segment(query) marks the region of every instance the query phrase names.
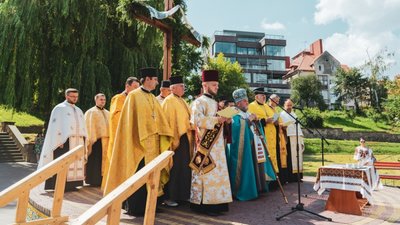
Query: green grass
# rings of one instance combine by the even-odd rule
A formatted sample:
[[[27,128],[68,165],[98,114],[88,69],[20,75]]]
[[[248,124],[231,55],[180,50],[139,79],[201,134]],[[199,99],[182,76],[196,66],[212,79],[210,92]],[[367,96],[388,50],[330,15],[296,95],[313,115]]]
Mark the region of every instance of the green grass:
[[[11,121],[16,122],[16,126],[26,127],[34,125],[43,125],[44,121],[36,117],[24,112],[13,112],[12,109],[8,109],[5,107],[0,105],[0,122],[7,121]]]
[[[330,145],[324,144],[324,153],[346,153],[350,154],[354,153],[355,147],[359,145],[359,141],[347,140],[331,140],[327,139]],[[367,141],[367,145],[373,150],[374,154],[385,154],[389,155],[400,154],[400,143],[379,142]],[[319,154],[321,151],[321,140],[314,138],[307,138],[303,141],[305,141],[305,154]]]
[[[304,154],[304,162],[303,166],[304,170],[304,176],[311,176],[316,177],[317,172],[318,168],[322,166],[321,154]],[[353,158],[353,154],[326,154],[324,157],[325,161],[325,165],[336,164],[357,163]],[[400,161],[400,154],[395,155],[391,154],[376,154],[375,156],[378,161],[395,162]],[[400,175],[400,170],[379,170],[379,174],[383,174]],[[394,186],[400,186],[400,181],[388,180],[382,180],[383,184],[386,184]]]
[[[324,120],[324,127],[331,128],[341,128],[345,131],[376,131],[394,133],[400,133],[400,127],[393,127],[383,122],[379,121],[376,123],[371,119],[367,117],[356,116],[353,120],[347,117],[345,111],[327,111],[322,113]]]

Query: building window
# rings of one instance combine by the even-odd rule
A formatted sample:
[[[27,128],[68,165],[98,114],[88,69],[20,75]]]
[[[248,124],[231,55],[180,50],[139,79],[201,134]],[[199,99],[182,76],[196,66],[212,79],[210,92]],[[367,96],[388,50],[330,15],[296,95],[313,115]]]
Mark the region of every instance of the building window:
[[[247,55],[248,53],[247,52],[247,48],[237,47],[237,54],[243,55]]]
[[[248,55],[257,55],[258,54],[256,49],[254,48],[249,48],[247,49],[248,51]]]
[[[235,43],[225,42],[215,42],[214,47],[214,54],[221,53],[219,52],[226,53],[230,53],[235,54],[236,52],[236,45]]]
[[[329,82],[328,80],[328,76],[326,76],[320,75],[319,77],[318,75],[319,81],[320,81],[322,85],[327,86],[328,86]]]
[[[268,63],[268,70],[281,71],[285,71],[286,67],[285,69],[285,61],[283,60],[269,60],[267,61]]]
[[[254,74],[253,75],[254,83],[258,83],[267,84],[268,82],[268,78],[267,74],[260,74],[256,73]]]
[[[267,45],[268,46],[264,46],[263,50],[263,54],[265,55],[272,56],[285,56],[285,46],[281,46]]]
[[[251,74],[249,73],[243,73],[243,75],[247,83],[251,83]]]
[[[253,38],[239,37],[238,36],[238,41],[245,42],[257,42],[261,39]]]
[[[225,57],[226,59],[233,63],[236,62],[236,58],[234,57]]]

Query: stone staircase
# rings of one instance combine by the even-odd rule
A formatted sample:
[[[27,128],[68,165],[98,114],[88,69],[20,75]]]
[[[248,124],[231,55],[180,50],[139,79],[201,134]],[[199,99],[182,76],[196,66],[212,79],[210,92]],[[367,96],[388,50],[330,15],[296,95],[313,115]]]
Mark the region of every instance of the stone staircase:
[[[7,162],[20,162],[24,161],[24,160],[23,156],[15,142],[8,134],[4,132],[0,132],[0,163]]]

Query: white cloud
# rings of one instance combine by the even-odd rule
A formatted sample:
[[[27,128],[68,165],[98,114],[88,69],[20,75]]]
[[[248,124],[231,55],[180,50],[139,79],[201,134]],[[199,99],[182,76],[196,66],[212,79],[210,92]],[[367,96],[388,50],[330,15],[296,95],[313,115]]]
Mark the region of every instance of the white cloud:
[[[398,47],[400,43],[400,24],[398,21],[398,13],[400,10],[400,1],[396,0],[337,0],[333,1],[327,0],[320,0],[316,6],[316,11],[314,15],[314,22],[318,25],[326,25],[336,20],[341,20],[348,25],[348,30],[343,33],[335,33],[324,40],[324,48],[330,52],[343,64],[347,64],[350,66],[358,66],[364,63],[368,59],[367,50],[371,57],[386,47],[389,51],[398,51]],[[395,52],[395,61],[400,62],[400,52]],[[399,64],[393,73],[400,73],[400,66]]]
[[[286,29],[285,25],[279,22],[274,22],[270,23],[264,18],[261,23],[261,27],[266,30],[282,30]]]

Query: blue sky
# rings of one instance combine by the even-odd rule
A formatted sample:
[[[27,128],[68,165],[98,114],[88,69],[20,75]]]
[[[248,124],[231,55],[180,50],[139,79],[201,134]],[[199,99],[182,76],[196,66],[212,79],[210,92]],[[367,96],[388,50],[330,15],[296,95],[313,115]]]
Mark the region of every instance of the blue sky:
[[[324,49],[328,51],[342,63],[353,67],[362,65],[368,58],[368,54],[372,57],[382,49],[386,48],[395,52],[395,57],[387,62],[392,64],[392,69],[385,74],[391,77],[400,73],[400,53],[399,49],[400,43],[400,23],[397,15],[400,10],[400,0],[281,0],[277,1],[267,0],[250,0],[246,1],[232,0],[187,0],[187,17],[195,29],[202,34],[211,37],[216,30],[236,30],[262,32],[269,34],[283,35],[287,41],[286,54],[291,57],[307,47],[320,37],[323,41]]]

